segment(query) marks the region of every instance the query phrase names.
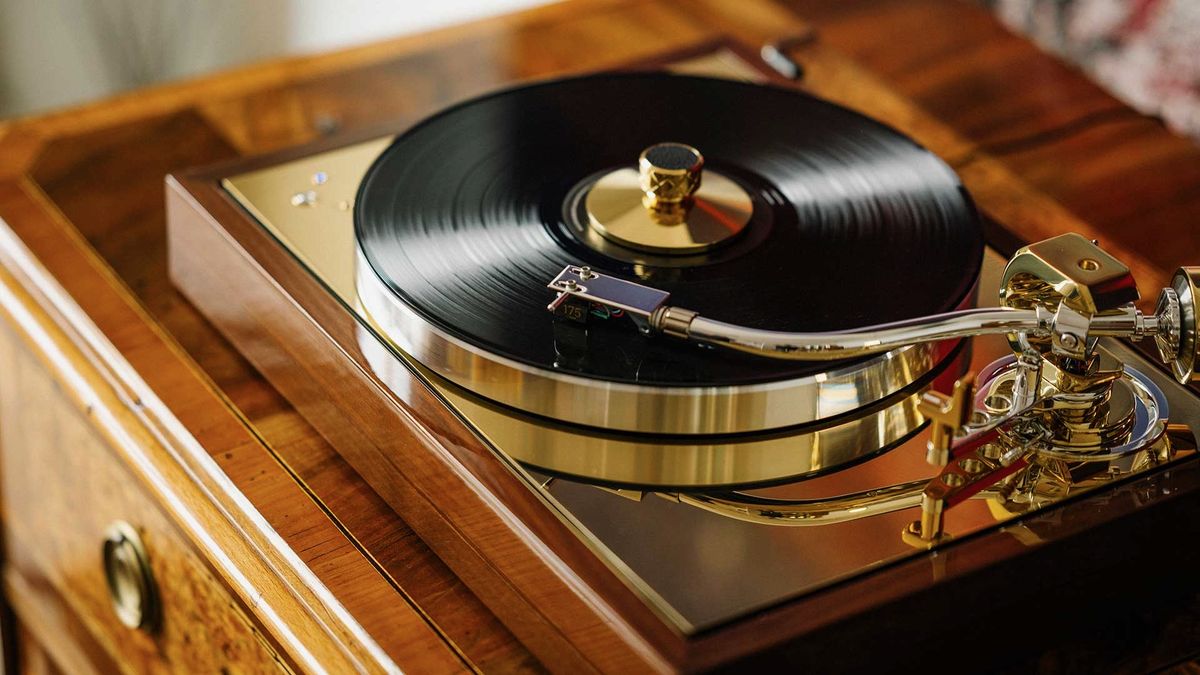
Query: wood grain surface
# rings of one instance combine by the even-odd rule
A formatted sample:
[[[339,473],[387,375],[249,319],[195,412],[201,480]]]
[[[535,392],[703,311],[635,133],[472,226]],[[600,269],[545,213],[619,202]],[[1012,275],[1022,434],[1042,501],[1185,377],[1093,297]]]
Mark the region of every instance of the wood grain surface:
[[[1200,260],[1200,231],[1194,225],[1200,212],[1200,150],[1190,140],[1167,131],[1159,120],[1137,113],[1071,67],[1010,32],[974,3],[951,0],[797,0],[787,3],[818,26],[821,42],[851,57],[907,99],[955,130],[970,146],[964,153],[946,156],[969,184],[987,184],[996,163],[1026,183],[1038,195],[1033,208],[1056,208],[1064,219],[1085,225],[1118,258],[1135,260],[1144,302],[1152,302],[1159,286],[1176,267]],[[1039,238],[1049,229],[1031,224],[1013,227],[1026,240]],[[1002,222],[1009,223],[1005,210],[1018,204],[992,206]]]
[[[187,545],[86,418],[66,399],[49,373],[20,344],[9,329],[0,334],[0,371],[6,373],[0,395],[0,416],[5,422],[0,431],[0,474],[3,478],[8,594],[34,604],[33,598],[58,597],[64,606],[21,607],[22,615],[30,611],[79,617],[110,658],[124,673],[179,670],[214,672],[224,666],[249,672],[288,672],[292,664],[281,662],[275,648],[241,610],[191,547]],[[106,528],[119,519],[136,526],[144,541],[163,607],[161,627],[155,631],[131,630],[120,623],[112,609],[99,554]],[[37,594],[24,594],[26,587],[41,589]]]
[[[459,656],[413,607],[395,602],[352,616],[348,610],[362,606],[355,602],[342,605],[265,523],[194,440],[178,432],[178,421],[164,413],[162,402],[79,313],[77,308],[7,231],[0,231],[0,241],[4,268],[0,270],[0,315],[91,425],[107,442],[114,454],[173,524],[216,578],[222,580],[247,615],[253,617],[289,660],[301,669],[348,669],[372,672],[396,670],[396,664],[362,628],[375,615],[400,628],[386,643],[397,656],[406,656],[412,663],[451,669],[463,666]],[[4,399],[13,402],[5,416],[4,427],[38,432],[6,437],[4,451],[15,459],[5,476],[19,482],[34,466],[23,454],[36,452],[41,444],[53,450],[66,443],[50,435],[51,427],[15,427],[22,416],[43,419],[35,411],[22,411],[20,405],[44,406],[45,401],[26,396],[14,380]],[[27,548],[19,538],[7,542],[6,584],[24,625],[30,625],[27,596],[45,586],[22,585],[23,575],[9,574]],[[5,508],[6,528],[29,534],[39,524],[29,521],[42,509]],[[249,477],[252,485],[297,490],[294,483],[269,480],[279,465],[260,463]],[[313,502],[296,491],[294,509],[314,508]],[[49,637],[90,634],[83,630],[68,632],[50,630]],[[358,579],[359,588],[368,589],[375,576]],[[71,557],[59,564],[90,566]],[[186,583],[184,578],[166,577],[164,584]],[[60,494],[66,502],[56,508],[74,508],[68,497]],[[232,455],[236,449],[226,440],[224,447]],[[57,612],[58,617],[71,619],[69,612]],[[186,380],[176,383],[186,392]],[[56,594],[42,595],[50,603]],[[86,645],[90,640],[71,640]]]
[[[350,465],[174,289],[167,278],[162,177],[170,172],[370,127],[398,129],[451,102],[515,80],[614,66],[731,35],[752,46],[788,37],[803,37],[789,48],[815,89],[902,127],[948,159],[964,177],[984,209],[1014,242],[1072,228],[1094,234],[1119,257],[1130,259],[1143,289],[1153,289],[1176,265],[1197,260],[1198,157],[1195,147],[1124,107],[1075,72],[1000,27],[983,9],[962,0],[812,0],[784,3],[761,0],[577,0],[514,15],[319,57],[285,60],[118,97],[70,111],[0,124],[0,215],[179,422],[283,542],[397,664],[416,663],[409,629],[394,620],[394,607],[409,607],[467,667],[505,671],[541,668],[535,659]],[[897,93],[890,99],[855,78],[886,85]]]

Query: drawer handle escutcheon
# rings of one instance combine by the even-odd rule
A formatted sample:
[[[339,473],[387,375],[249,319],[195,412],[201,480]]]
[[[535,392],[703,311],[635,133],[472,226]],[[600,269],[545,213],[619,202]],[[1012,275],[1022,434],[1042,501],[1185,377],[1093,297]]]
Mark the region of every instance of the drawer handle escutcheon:
[[[147,552],[140,536],[135,528],[127,522],[118,520],[108,526],[103,545],[103,564],[110,598],[114,610],[121,623],[130,628],[152,632],[157,629],[161,616],[161,609],[158,590],[149,562]]]

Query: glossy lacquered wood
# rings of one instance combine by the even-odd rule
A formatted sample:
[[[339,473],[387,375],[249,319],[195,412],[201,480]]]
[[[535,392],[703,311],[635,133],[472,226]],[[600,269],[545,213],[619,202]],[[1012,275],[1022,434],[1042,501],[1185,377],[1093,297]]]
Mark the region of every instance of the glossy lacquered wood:
[[[1081,229],[1122,245],[1117,255],[1132,259],[1142,285],[1148,287],[1189,251],[1151,237],[1141,241],[1124,224],[1131,198],[1111,188],[1148,180],[1138,165],[1155,157],[1154,202],[1137,213],[1186,240],[1195,211],[1188,176],[1197,154],[1153,122],[1135,116],[1071,70],[1001,28],[983,9],[961,0],[871,0],[795,2],[581,0],[327,56],[286,60],[121,97],[64,113],[0,125],[0,216],[79,309],[65,323],[91,322],[181,426],[174,431],[193,440],[259,516],[395,662],[410,669],[450,667],[419,654],[459,654],[464,665],[490,670],[538,669],[527,644],[545,661],[564,668],[577,663],[570,640],[547,630],[537,608],[505,610],[506,627],[396,513],[396,494],[382,496],[174,290],[167,277],[162,176],[190,167],[300,144],[328,134],[398,129],[453,101],[512,81],[648,60],[727,37],[740,38],[752,51],[767,40],[808,35],[789,48],[821,94],[850,103],[913,134],[957,166],[1011,242],[1065,229]],[[656,643],[670,663],[700,668],[779,639],[758,623],[727,639],[744,645],[690,648],[687,657],[669,635]],[[463,550],[457,569],[479,555],[468,542],[440,539],[423,532],[439,551]],[[830,651],[817,656],[838,660],[836,635],[855,636],[832,625],[822,636]],[[1108,115],[1140,130],[1127,138]],[[493,605],[511,591],[500,587],[486,600]],[[832,622],[836,615],[814,615],[805,621]],[[283,577],[292,563],[275,559]],[[1150,157],[1137,148],[1161,148]]]
[[[178,420],[164,410],[162,403],[12,235],[5,231],[0,238],[6,268],[0,271],[0,313],[11,329],[11,338],[23,343],[69,401],[110,449],[112,469],[102,455],[88,454],[89,461],[102,462],[86,472],[111,491],[91,495],[93,516],[107,514],[114,519],[152,519],[158,543],[173,542],[163,560],[198,561],[219,581],[285,661],[302,670],[347,668],[378,672],[396,669],[393,659],[361,628],[369,613],[354,618],[265,523],[191,438],[179,432]],[[97,538],[92,576],[79,583],[89,585],[91,597],[61,580],[84,564],[79,558],[84,533],[60,523],[67,545],[64,559],[39,550],[24,539],[38,536],[45,513],[58,513],[63,521],[77,508],[88,509],[89,494],[68,471],[38,464],[78,446],[80,424],[74,424],[61,404],[45,410],[52,402],[36,395],[40,380],[17,358],[14,376],[5,380],[4,447],[6,480],[14,481],[15,503],[4,510],[9,565],[4,578],[24,626],[44,629],[39,635],[53,655],[63,648],[64,634],[80,645],[99,644],[106,649],[88,649],[89,655],[109,652],[112,663],[137,663],[135,642],[97,636],[94,611],[102,577]],[[415,655],[413,661],[453,669],[462,666],[460,658],[414,609],[393,603],[385,609],[394,625],[404,625],[403,641],[389,646]],[[25,583],[39,573],[60,582],[39,596],[44,603],[77,596],[94,599],[63,605],[75,611],[53,613],[74,630],[50,630],[24,602],[42,586]],[[159,585],[188,588],[189,562],[163,567]],[[266,490],[295,485],[271,480],[272,465],[260,465],[253,476]],[[103,530],[88,517],[77,517],[78,526],[102,530],[92,536],[102,538]],[[182,610],[173,625],[181,630],[195,617]],[[145,491],[145,503],[130,502],[139,487]],[[115,514],[117,504],[132,512],[128,518]],[[85,450],[92,453],[104,448],[93,443]],[[74,440],[64,437],[66,430],[77,432]],[[235,447],[224,447],[231,458]],[[312,505],[304,499],[294,506]]]
[[[0,470],[5,518],[6,590],[24,621],[31,624],[76,615],[106,654],[106,661],[129,673],[162,670],[216,671],[224,666],[255,672],[290,671],[270,641],[242,611],[200,557],[178,534],[135,477],[117,458],[88,419],[67,400],[47,370],[7,330],[0,334],[0,367],[6,375],[0,385]],[[144,541],[161,615],[141,631],[121,624],[113,610],[99,551],[108,527],[119,520],[132,524]],[[60,650],[57,661],[72,664],[72,672],[82,672],[81,657],[61,653],[73,645],[64,641],[47,643],[47,649]],[[91,654],[88,665],[101,670]]]
[[[850,625],[865,639],[886,624],[863,616],[892,601],[919,607],[929,620],[954,613],[934,598],[953,594],[956,583],[983,593],[1002,593],[1008,575],[999,563],[1020,558],[1030,551],[1005,536],[978,539],[966,548],[948,552],[932,574],[928,561],[896,568],[763,614],[756,619],[685,640],[663,632],[641,604],[590,559],[588,551],[568,535],[504,466],[454,420],[415,376],[396,398],[373,375],[356,346],[358,327],[352,317],[221,192],[219,178],[354,139],[336,139],[322,145],[194,173],[169,184],[172,267],[178,285],[329,438],[343,456],[428,540],[442,542],[438,551],[507,623],[521,625],[525,606],[534,611],[534,618],[562,632],[585,659],[596,644],[602,647],[601,669],[629,664],[618,660],[621,648],[638,658],[636,638],[642,637],[675,668],[706,668],[741,658],[812,658],[814,645],[852,647],[841,635]],[[804,86],[821,95],[860,109],[904,129],[954,162],[970,155],[976,167],[968,178],[984,211],[993,217],[997,235],[1007,243],[1031,232],[1030,228],[1087,231],[1087,227],[996,161],[978,153],[969,141],[916,109],[845,58],[810,40],[784,46],[806,71]],[[628,624],[598,638],[591,619],[572,604],[586,598],[598,618],[613,610]],[[538,630],[518,634],[551,664],[563,665]],[[562,560],[577,576],[576,584],[561,584],[546,568]],[[1080,547],[1090,563],[1078,567],[1078,575],[1098,574],[1105,557]],[[447,530],[474,545],[468,552],[445,543]],[[1060,559],[1063,548],[1048,547],[1041,564]],[[903,634],[912,645],[931,638],[919,630]],[[519,548],[532,541],[548,546],[552,554]],[[520,518],[528,532],[505,528],[513,515]],[[1077,531],[1051,528],[1055,538],[1071,539]],[[433,431],[432,442],[411,442],[414,435]],[[471,501],[480,494],[492,497],[492,503]],[[991,579],[977,573],[990,568]],[[205,258],[189,254],[204,249]]]

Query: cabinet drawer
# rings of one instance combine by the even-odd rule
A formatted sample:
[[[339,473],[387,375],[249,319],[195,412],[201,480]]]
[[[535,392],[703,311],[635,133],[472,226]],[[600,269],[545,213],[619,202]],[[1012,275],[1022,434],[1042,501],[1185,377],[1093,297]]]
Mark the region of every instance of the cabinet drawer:
[[[275,649],[166,515],[172,512],[171,503],[157,504],[132,470],[124,464],[79,410],[7,327],[0,327],[0,501],[3,511],[6,591],[21,621],[68,672],[88,664],[95,670],[215,672],[276,672],[288,670]],[[119,616],[112,599],[115,594],[126,601],[124,617]],[[104,549],[105,536],[111,537],[107,576]],[[140,564],[148,565],[149,575],[142,574]],[[118,590],[110,591],[109,576]]]

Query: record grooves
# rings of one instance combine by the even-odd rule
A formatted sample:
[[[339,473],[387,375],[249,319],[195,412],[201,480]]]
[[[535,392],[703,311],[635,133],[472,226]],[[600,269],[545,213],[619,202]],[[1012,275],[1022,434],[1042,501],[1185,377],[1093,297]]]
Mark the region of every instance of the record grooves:
[[[378,284],[420,322],[404,320],[398,342],[426,365],[472,389],[431,354],[421,323],[443,338],[485,358],[560,381],[593,383],[594,388],[698,389],[763,388],[863,366],[863,362],[781,362],[650,340],[616,318],[591,320],[586,328],[560,325],[546,310],[546,281],[566,264],[582,264],[671,292],[673,302],[712,317],[744,325],[791,331],[833,330],[948,311],[962,305],[975,284],[983,243],[976,212],[953,172],[942,161],[899,133],[849,110],[788,89],[723,80],[660,74],[593,75],[507,90],[450,108],[404,133],[377,160],[359,189],[354,222],[364,264],[359,286]],[[682,141],[703,151],[707,166],[718,168],[749,193],[755,211],[744,232],[714,251],[679,258],[619,250],[612,256],[586,242],[577,214],[578,197],[590,177],[634,163],[642,149],[663,141]],[[588,424],[556,408],[529,411]],[[369,288],[363,300],[376,315],[392,301],[371,306]],[[529,404],[480,394],[529,410]],[[693,431],[743,431],[711,427]],[[927,368],[940,359],[922,358]]]

